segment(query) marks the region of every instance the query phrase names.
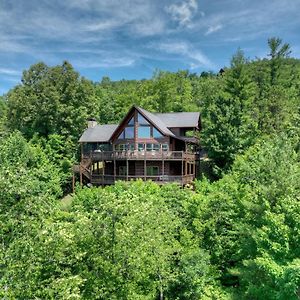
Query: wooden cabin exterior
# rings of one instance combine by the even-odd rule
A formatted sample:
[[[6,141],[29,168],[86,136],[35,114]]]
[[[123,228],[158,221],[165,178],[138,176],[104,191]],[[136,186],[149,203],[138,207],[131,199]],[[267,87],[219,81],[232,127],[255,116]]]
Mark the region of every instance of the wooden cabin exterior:
[[[118,180],[134,180],[138,178],[145,180],[152,180],[160,184],[171,182],[175,182],[183,185],[190,183],[195,179],[198,165],[199,141],[195,136],[201,125],[199,113],[195,112],[169,113],[151,113],[139,107],[133,106],[119,125],[100,125],[96,124],[95,120],[90,120],[88,127],[82,135],[79,141],[81,145],[81,161],[79,165],[74,166],[74,172],[79,173],[80,183],[90,183],[94,185],[108,185],[113,184]]]

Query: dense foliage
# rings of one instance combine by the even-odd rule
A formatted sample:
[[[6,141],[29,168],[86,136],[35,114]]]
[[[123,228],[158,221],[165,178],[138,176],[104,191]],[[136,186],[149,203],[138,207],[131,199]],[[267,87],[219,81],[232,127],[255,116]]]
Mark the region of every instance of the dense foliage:
[[[233,56],[230,67],[220,74],[206,73],[199,75],[183,71],[173,73],[157,71],[150,80],[112,82],[104,77],[100,83],[92,83],[80,77],[68,62],[53,68],[39,62],[23,73],[22,82],[0,100],[0,298],[8,299],[293,299],[300,298],[300,96],[300,61],[290,57],[290,47],[277,38],[268,40],[269,58],[248,61],[240,49]],[[70,167],[76,158],[76,141],[85,125],[85,118],[95,115],[102,124],[118,122],[133,103],[153,111],[200,111],[202,116],[201,141],[207,152],[212,167],[206,175],[212,179],[200,178],[194,183],[194,188],[182,188],[171,184],[160,187],[153,183],[140,181],[118,184],[104,188],[77,188],[75,193],[62,199],[70,187]]]

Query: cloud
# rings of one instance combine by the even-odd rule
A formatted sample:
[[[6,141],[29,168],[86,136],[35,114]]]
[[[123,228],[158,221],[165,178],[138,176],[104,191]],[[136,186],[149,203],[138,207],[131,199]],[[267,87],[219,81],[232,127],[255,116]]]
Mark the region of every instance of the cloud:
[[[218,25],[213,25],[209,26],[207,31],[206,31],[205,35],[209,35],[218,31],[222,29],[224,27],[220,24],[216,24]]]
[[[135,59],[134,58],[126,57],[114,58],[116,57],[113,57],[109,58],[99,59],[99,61],[95,62],[95,60],[91,59],[87,59],[73,60],[72,62],[75,67],[86,69],[99,68],[113,68],[128,67],[134,65],[135,61]]]
[[[96,31],[109,30],[119,26],[121,24],[116,20],[110,19],[106,19],[108,20],[105,20],[89,24],[88,24],[84,26],[83,25],[83,29],[87,31]]]
[[[184,0],[183,2],[176,4],[172,4],[168,6],[165,8],[166,12],[170,14],[173,20],[179,23],[179,25],[184,26],[189,26],[198,9],[198,4],[196,0]]]
[[[194,69],[200,67],[213,68],[213,64],[206,55],[202,53],[202,51],[193,47],[193,46],[186,42],[168,42],[166,43],[161,43],[156,45],[152,45],[152,47],[171,54],[177,54],[187,58],[191,61],[189,62],[190,68]]]
[[[20,76],[21,74],[22,73],[18,70],[9,68],[1,68],[0,66],[0,74],[12,76]]]

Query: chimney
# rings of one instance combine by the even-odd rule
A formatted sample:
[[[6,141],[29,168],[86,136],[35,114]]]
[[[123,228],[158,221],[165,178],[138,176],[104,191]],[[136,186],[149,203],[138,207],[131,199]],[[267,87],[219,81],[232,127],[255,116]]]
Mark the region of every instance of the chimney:
[[[88,128],[94,128],[97,124],[97,122],[95,118],[91,118],[87,119],[88,124]]]

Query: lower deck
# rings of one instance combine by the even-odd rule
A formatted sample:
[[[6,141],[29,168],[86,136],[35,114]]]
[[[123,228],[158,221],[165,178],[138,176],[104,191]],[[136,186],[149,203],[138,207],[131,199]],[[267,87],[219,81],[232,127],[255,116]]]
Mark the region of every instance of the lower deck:
[[[185,185],[192,182],[195,178],[191,175],[175,176],[163,175],[165,176],[159,175],[161,176],[128,176],[100,175],[92,175],[92,177],[90,181],[93,185],[109,185],[113,184],[117,181],[121,180],[124,181],[128,181],[141,179],[145,181],[150,180],[159,184],[173,183],[177,183],[181,185]]]
[[[145,160],[141,161],[121,160],[109,161],[98,161],[81,163],[75,171],[80,172],[80,179],[81,185],[84,181],[96,185],[107,185],[114,184],[116,181],[121,180],[127,181],[139,179],[146,180],[151,180],[160,184],[176,182],[181,185],[185,185],[192,182],[195,178],[197,169],[195,161],[149,161]]]

